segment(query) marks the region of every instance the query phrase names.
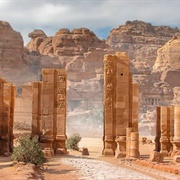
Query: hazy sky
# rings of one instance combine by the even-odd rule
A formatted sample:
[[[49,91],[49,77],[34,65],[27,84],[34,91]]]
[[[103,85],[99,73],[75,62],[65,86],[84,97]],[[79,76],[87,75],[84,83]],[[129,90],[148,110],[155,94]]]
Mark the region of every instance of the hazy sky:
[[[180,0],[0,0],[0,20],[7,21],[10,23],[14,30],[21,32],[26,45],[26,43],[30,40],[27,35],[35,29],[42,29],[48,36],[53,35],[61,28],[67,28],[71,30],[74,28],[83,27],[89,28],[90,30],[94,31],[99,38],[106,38],[110,30],[120,25],[122,25],[128,20],[140,20],[151,23],[154,25],[167,25],[173,27],[180,27]]]

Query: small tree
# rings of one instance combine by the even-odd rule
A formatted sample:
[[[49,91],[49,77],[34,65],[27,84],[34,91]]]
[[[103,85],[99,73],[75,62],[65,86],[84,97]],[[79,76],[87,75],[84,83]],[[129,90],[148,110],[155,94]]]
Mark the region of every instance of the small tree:
[[[14,147],[12,155],[12,160],[20,162],[31,163],[37,165],[35,166],[40,166],[44,164],[46,161],[46,157],[45,159],[44,154],[41,149],[38,142],[38,138],[36,135],[34,138],[30,139],[30,137],[26,135],[26,136],[21,137],[17,139],[18,146],[16,147]]]
[[[66,147],[69,149],[79,150],[78,144],[81,140],[81,136],[77,133],[75,134],[74,134],[67,139],[66,143]]]

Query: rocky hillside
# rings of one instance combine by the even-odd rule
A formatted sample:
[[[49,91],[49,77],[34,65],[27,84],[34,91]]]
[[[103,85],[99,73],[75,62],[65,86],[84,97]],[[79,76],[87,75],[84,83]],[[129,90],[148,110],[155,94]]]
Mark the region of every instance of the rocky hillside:
[[[180,42],[178,38],[180,31],[176,28],[172,28],[165,26],[156,26],[140,21],[129,21],[125,24],[113,29],[110,33],[106,41],[99,39],[93,32],[88,29],[84,28],[75,29],[71,31],[67,29],[60,29],[54,36],[48,37],[43,30],[35,30],[29,34],[31,40],[26,47],[23,47],[23,41],[20,33],[14,31],[8,23],[0,21],[0,57],[2,62],[0,68],[0,75],[10,81],[20,86],[24,83],[40,80],[41,68],[65,68],[68,75],[68,86],[67,90],[68,110],[68,124],[74,132],[79,131],[79,127],[83,124],[82,130],[86,129],[90,131],[96,130],[102,133],[103,109],[103,58],[104,54],[114,53],[116,51],[125,51],[129,55],[131,62],[131,71],[133,75],[133,79],[140,84],[140,115],[140,120],[149,130],[149,134],[153,127],[149,128],[149,124],[154,118],[149,118],[148,123],[145,123],[144,117],[151,117],[149,114],[153,111],[156,105],[170,104],[173,99],[173,88],[180,85],[176,77],[179,76],[179,69],[178,62],[180,55],[178,44]],[[154,117],[154,111],[152,116]],[[158,52],[156,51],[161,48]],[[172,82],[172,77],[174,77]]]

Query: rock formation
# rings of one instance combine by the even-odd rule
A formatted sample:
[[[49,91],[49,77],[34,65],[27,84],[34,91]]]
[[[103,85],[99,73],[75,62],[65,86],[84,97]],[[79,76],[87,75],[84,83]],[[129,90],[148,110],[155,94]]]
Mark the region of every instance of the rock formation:
[[[96,126],[100,122],[102,122],[102,111],[103,89],[103,58],[104,54],[114,54],[115,51],[125,51],[131,59],[131,71],[134,81],[140,83],[140,112],[143,113],[153,110],[156,105],[168,105],[173,100],[173,93],[172,88],[179,85],[179,81],[175,78],[171,79],[172,76],[176,78],[179,74],[179,69],[175,67],[178,62],[178,47],[174,47],[179,43],[178,35],[180,32],[177,28],[172,28],[165,26],[152,26],[151,24],[140,21],[125,22],[126,24],[113,29],[110,33],[106,41],[98,39],[94,33],[88,29],[84,28],[75,29],[71,31],[67,29],[60,29],[54,36],[49,37],[41,30],[35,30],[29,34],[31,40],[26,47],[23,47],[23,41],[21,35],[13,30],[8,23],[0,21],[0,53],[2,61],[1,65],[0,76],[16,84],[18,88],[18,92],[21,92],[21,85],[28,82],[36,81],[41,79],[41,68],[65,68],[67,72],[68,84],[67,98],[69,119],[71,119],[70,124],[74,124],[73,119],[79,119],[79,121],[90,122]],[[164,67],[161,72],[156,70],[160,63],[168,61],[169,65]],[[166,47],[158,52],[158,57],[156,61],[157,51],[169,40],[173,38]],[[94,118],[94,112],[97,110],[98,117]],[[164,61],[163,56],[169,58]],[[166,50],[169,55],[165,56]],[[98,120],[94,123],[93,119]],[[89,123],[86,127],[90,128]]]
[[[180,105],[180,87],[174,87],[173,90],[174,97],[172,103],[172,104],[178,106],[176,105]]]
[[[70,56],[83,55],[83,53],[87,52],[89,48],[93,47],[94,48],[103,48],[108,47],[105,43],[105,42],[97,38],[95,34],[91,31],[89,29],[83,28],[79,28],[77,29],[73,29],[70,33],[70,30],[66,29],[61,29],[52,37],[47,37],[43,31],[41,30],[35,30],[28,35],[32,38],[31,40],[26,47],[27,47],[29,51],[39,51],[41,54],[46,55],[51,54],[59,56]]]

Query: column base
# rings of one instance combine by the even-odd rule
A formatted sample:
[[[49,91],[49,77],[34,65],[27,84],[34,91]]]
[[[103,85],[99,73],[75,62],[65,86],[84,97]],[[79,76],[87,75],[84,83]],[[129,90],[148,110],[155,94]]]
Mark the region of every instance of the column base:
[[[119,136],[119,138],[118,136],[116,140],[115,140],[117,144],[117,147],[115,153],[115,158],[119,158],[126,157],[126,136]]]
[[[56,140],[54,142],[54,146],[53,144],[54,148],[55,154],[68,154],[68,151],[67,150],[65,140],[66,142],[67,136],[65,135],[58,135],[57,137],[56,135]]]
[[[114,156],[115,155],[114,150],[110,149],[104,149],[102,154],[105,156]]]
[[[106,156],[114,156],[115,154],[115,143],[112,138],[110,139],[105,138],[104,146],[104,150],[103,150],[102,154]]]

